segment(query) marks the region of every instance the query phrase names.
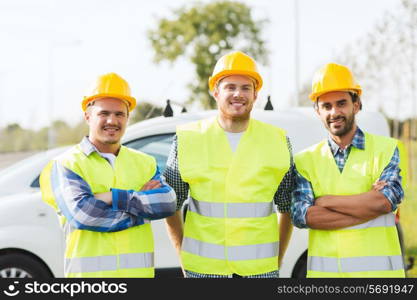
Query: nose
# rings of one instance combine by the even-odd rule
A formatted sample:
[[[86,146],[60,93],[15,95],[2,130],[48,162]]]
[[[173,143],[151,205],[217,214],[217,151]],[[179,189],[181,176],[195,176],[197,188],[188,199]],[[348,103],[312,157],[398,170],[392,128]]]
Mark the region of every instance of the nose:
[[[332,107],[330,111],[331,112],[329,112],[332,117],[340,115],[339,114],[339,110],[337,106],[336,105]]]
[[[239,98],[241,95],[241,90],[240,89],[236,89],[233,94],[234,97]]]
[[[107,116],[106,123],[109,124],[117,124],[117,120],[115,115],[114,114],[110,114]]]

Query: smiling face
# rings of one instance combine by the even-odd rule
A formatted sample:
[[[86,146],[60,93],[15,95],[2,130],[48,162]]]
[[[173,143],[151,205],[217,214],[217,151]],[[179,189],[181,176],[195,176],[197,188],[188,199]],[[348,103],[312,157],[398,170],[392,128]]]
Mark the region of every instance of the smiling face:
[[[257,96],[257,92],[255,90],[254,80],[247,76],[237,75],[231,75],[220,80],[213,92],[213,95],[217,103],[221,115],[227,119],[236,120],[245,120],[249,119],[252,108]]]
[[[347,135],[356,129],[355,118],[356,113],[360,110],[360,103],[357,101],[353,103],[351,95],[347,92],[341,91],[336,91],[334,92],[330,92],[320,96],[317,103],[316,111],[323,123],[332,136],[342,137]]]
[[[120,141],[125,131],[128,119],[128,112],[127,105],[122,100],[114,98],[101,98],[94,101],[93,105],[90,106],[85,113],[85,118],[89,126],[89,139],[97,148],[100,152],[113,153],[119,149],[120,145]]]

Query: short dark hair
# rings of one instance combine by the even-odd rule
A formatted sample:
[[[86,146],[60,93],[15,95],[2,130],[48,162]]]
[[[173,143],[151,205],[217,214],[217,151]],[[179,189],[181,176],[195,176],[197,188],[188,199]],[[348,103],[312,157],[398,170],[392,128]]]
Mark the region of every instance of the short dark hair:
[[[352,103],[358,102],[359,104],[359,109],[362,110],[362,103],[359,95],[356,93],[350,91],[348,92],[351,97],[352,101]],[[318,109],[318,101],[319,97],[318,96],[316,101],[314,101],[313,106],[316,109]]]
[[[352,101],[353,103],[358,102],[359,104],[359,109],[362,110],[362,103],[360,97],[357,93],[351,92],[348,93],[351,95]]]

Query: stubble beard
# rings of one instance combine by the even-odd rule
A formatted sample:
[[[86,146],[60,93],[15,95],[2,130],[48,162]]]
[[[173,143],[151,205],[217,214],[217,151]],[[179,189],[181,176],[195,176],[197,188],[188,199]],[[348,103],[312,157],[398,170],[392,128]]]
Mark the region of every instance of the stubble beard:
[[[355,116],[353,115],[350,117],[341,117],[344,118],[345,127],[338,129],[333,129],[332,131],[331,124],[328,120],[326,123],[326,126],[331,133],[332,134],[335,136],[342,137],[346,135],[351,132],[355,123]]]

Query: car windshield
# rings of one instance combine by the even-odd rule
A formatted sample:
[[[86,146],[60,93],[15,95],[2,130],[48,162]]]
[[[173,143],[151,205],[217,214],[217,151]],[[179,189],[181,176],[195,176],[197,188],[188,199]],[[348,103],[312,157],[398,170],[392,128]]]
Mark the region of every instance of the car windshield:
[[[166,163],[172,142],[174,134],[167,134],[151,136],[131,141],[125,144],[125,146],[141,151],[155,157],[158,166],[161,172],[163,172],[166,166]]]

